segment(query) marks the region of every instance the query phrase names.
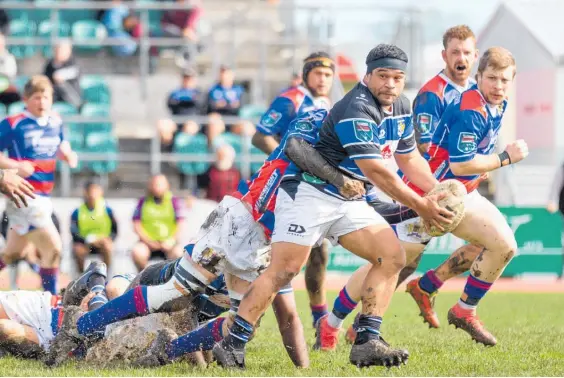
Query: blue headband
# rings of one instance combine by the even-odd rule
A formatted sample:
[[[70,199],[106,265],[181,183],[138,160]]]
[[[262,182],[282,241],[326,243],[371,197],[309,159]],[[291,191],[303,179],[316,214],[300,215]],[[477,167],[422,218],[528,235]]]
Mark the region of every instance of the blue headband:
[[[406,73],[407,67],[407,62],[396,58],[384,57],[371,61],[367,63],[367,73],[371,73],[374,69],[381,68],[393,69],[400,70]]]

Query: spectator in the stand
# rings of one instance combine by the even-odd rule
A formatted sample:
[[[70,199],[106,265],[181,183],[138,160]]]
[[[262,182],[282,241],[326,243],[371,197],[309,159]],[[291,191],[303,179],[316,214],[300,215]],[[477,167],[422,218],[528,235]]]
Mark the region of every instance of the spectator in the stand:
[[[224,196],[232,193],[237,190],[238,183],[241,179],[241,175],[239,171],[234,165],[235,155],[235,151],[231,145],[223,144],[216,148],[216,161],[205,173],[197,177],[198,188],[202,191],[201,197],[218,202],[222,200]]]
[[[53,82],[54,92],[53,100],[66,102],[74,106],[78,109],[83,105],[82,93],[79,82],[81,74],[80,69],[72,54],[72,45],[70,41],[65,40],[55,44],[53,52],[53,58],[47,64],[44,70],[44,74]]]
[[[5,39],[4,35],[0,34],[0,102],[6,106],[10,105],[21,100],[21,97],[13,83],[17,73],[17,65],[15,57],[6,49]]]
[[[216,113],[210,113],[208,116],[208,122],[204,131],[207,136],[208,140],[209,146],[212,147],[216,138],[226,131],[226,126],[220,114]]]
[[[208,95],[207,113],[215,112],[224,115],[234,116],[238,115],[244,90],[241,86],[234,84],[234,73],[228,66],[221,66],[220,71],[219,82],[210,89]]]
[[[552,213],[559,211],[564,217],[564,164],[558,168],[553,181],[550,192],[548,205],[547,206],[547,210]]]
[[[100,21],[106,28],[108,32],[108,36],[114,38],[120,38],[124,42],[120,45],[115,45],[111,47],[113,53],[117,56],[130,56],[135,54],[137,50],[138,44],[136,40],[142,34],[141,25],[138,18],[130,12],[129,7],[120,0],[112,0],[112,7],[108,9],[101,14]]]
[[[182,80],[180,88],[171,92],[167,101],[167,106],[173,116],[193,116],[199,114],[202,106],[203,100],[201,91],[197,87],[197,78],[195,70],[188,68],[182,72]],[[193,129],[193,120],[189,125],[185,125],[191,120],[178,123],[168,120],[163,120],[159,122],[158,127],[162,145],[165,149],[173,143],[175,135],[180,131],[189,132]]]
[[[252,122],[245,120],[241,120],[234,124],[231,128],[231,132],[234,134],[242,136],[252,137],[256,131],[256,127],[255,126]]]
[[[198,36],[196,28],[202,13],[202,6],[199,0],[189,2],[185,0],[176,0],[176,3],[182,5],[190,5],[190,8],[183,10],[171,10],[164,12],[161,21],[162,32],[164,36],[169,37],[183,38],[184,44],[181,49],[181,55],[184,62],[183,64],[187,64],[194,59],[197,51]]]
[[[132,258],[138,270],[144,269],[151,257],[159,257],[167,259],[174,259],[182,256],[182,250],[178,238],[184,220],[183,205],[180,199],[172,195],[167,177],[160,174],[152,177],[149,183],[147,195],[139,200],[133,216],[134,231],[138,235],[139,240],[132,249]]]
[[[73,241],[73,254],[79,274],[84,272],[85,258],[90,254],[95,254],[100,255],[104,263],[109,267],[111,263],[113,244],[118,232],[117,222],[114,216],[112,209],[106,205],[103,190],[101,186],[93,182],[89,182],[85,185],[84,192],[84,202],[81,206],[74,210],[71,216],[71,233]]]
[[[283,91],[283,92],[299,87],[301,84],[302,86],[303,81],[301,73],[293,73],[290,84],[290,86]]]
[[[9,21],[10,23],[9,17],[5,10],[4,9],[0,9],[0,33],[7,35],[9,32]]]

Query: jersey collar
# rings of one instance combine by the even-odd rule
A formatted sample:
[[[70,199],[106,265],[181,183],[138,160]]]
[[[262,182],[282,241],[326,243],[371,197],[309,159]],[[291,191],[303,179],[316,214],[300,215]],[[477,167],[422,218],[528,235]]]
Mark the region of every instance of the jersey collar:
[[[442,70],[439,74],[440,77],[453,87],[459,92],[461,93],[467,90],[475,83],[472,82],[474,81],[469,78],[467,81],[466,86],[461,86],[453,82],[444,72],[444,70]]]
[[[29,118],[35,120],[39,126],[46,126],[49,122],[50,115],[49,117],[49,115],[42,117],[37,117],[35,116],[27,110],[24,110],[23,112],[27,118]]]

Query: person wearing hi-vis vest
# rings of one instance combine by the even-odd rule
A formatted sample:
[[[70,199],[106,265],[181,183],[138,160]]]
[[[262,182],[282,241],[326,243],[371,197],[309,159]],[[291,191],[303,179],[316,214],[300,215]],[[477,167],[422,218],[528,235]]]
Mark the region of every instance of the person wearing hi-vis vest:
[[[99,254],[106,265],[110,267],[113,248],[113,243],[118,231],[117,224],[112,209],[107,206],[103,196],[103,190],[101,186],[92,182],[88,182],[84,188],[84,203],[73,211],[71,218],[71,232],[73,240],[73,255],[75,259],[79,273],[83,273],[85,260],[89,254]]]
[[[139,242],[132,248],[132,259],[139,271],[144,269],[150,258],[160,257],[167,259],[175,259],[182,256],[182,250],[177,238],[178,232],[182,227],[182,222],[184,218],[182,205],[180,199],[172,195],[167,178],[163,174],[152,176],[148,186],[147,195],[139,200],[133,216],[134,231],[139,236]]]

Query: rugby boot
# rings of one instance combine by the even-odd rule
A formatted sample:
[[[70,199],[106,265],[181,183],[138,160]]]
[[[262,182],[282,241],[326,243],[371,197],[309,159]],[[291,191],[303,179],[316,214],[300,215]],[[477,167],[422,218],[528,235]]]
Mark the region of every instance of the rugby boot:
[[[331,351],[335,350],[337,348],[339,332],[340,330],[336,328],[331,327],[328,323],[328,314],[318,319],[316,323],[316,341],[313,347],[314,350]]]
[[[391,367],[398,367],[402,364],[406,364],[409,357],[409,354],[407,350],[399,349],[393,349],[382,337],[378,336],[373,338],[362,344],[355,344],[352,346],[349,359],[352,364],[358,367],[380,366]]]
[[[358,322],[359,316],[360,318],[360,313],[358,313],[355,318],[353,323],[347,330],[345,334],[345,339],[347,343],[352,344],[353,344],[356,338],[357,333],[355,328]]]
[[[456,304],[449,310],[447,318],[449,324],[455,325],[455,328],[460,328],[468,333],[475,342],[481,343],[487,346],[495,346],[497,342],[496,338],[488,331],[485,328],[483,324],[478,317],[475,310],[467,310]]]
[[[213,356],[219,365],[224,368],[232,368],[245,369],[245,348],[235,348],[224,340],[220,342],[215,344],[212,350]]]
[[[170,342],[179,336],[171,330],[167,328],[158,332],[152,343],[143,355],[136,359],[133,363],[133,367],[143,367],[143,368],[160,366],[172,363],[166,352],[166,347]]]
[[[430,328],[439,328],[440,324],[436,313],[434,310],[434,305],[436,293],[431,295],[420,288],[419,283],[419,278],[413,280],[408,283],[406,288],[406,292],[410,294],[415,301],[418,306],[420,310],[420,315],[423,319],[424,323],[428,323]]]
[[[45,364],[50,367],[54,367],[59,365],[67,360],[71,356],[73,351],[79,347],[83,346],[87,342],[87,337],[79,334],[77,328],[77,321],[85,312],[76,306],[70,306],[65,308],[63,320],[59,330],[52,342],[45,360]]]
[[[92,288],[88,284],[92,276],[97,275],[107,278],[107,267],[105,263],[97,261],[93,261],[82,275],[68,284],[63,296],[63,306],[79,306],[82,300],[90,291]]]

